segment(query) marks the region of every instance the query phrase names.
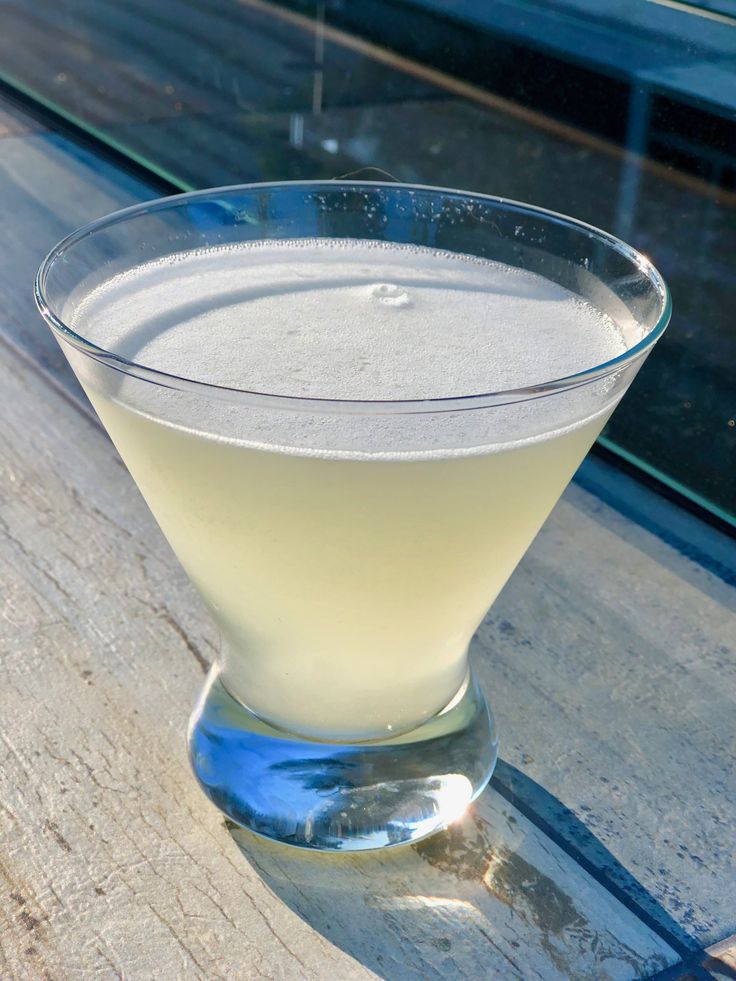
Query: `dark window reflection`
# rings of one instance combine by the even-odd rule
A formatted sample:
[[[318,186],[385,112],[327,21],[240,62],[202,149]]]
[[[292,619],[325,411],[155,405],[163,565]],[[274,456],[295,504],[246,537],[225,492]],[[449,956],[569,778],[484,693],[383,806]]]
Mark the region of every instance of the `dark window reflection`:
[[[622,0],[365,0],[290,0],[156,0],[3,0],[0,71],[143,160],[182,188],[266,179],[334,177],[368,166],[383,168],[398,179],[469,188],[537,203],[612,230],[651,255],[671,283],[676,312],[670,329],[615,417],[606,437],[641,461],[732,514],[736,508],[736,275],[736,1]]]

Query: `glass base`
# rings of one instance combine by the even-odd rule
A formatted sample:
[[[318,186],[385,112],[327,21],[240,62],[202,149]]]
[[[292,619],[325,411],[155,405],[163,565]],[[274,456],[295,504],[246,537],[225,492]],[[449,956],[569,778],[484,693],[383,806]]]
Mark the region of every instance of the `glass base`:
[[[351,851],[372,849],[418,841],[457,820],[490,780],[497,757],[497,741],[493,716],[471,671],[453,701],[440,713],[412,731],[389,739],[350,743],[313,741],[276,728],[256,717],[227,692],[214,667],[190,721],[189,740],[190,756],[194,772],[205,793],[232,821],[266,838],[309,849]]]

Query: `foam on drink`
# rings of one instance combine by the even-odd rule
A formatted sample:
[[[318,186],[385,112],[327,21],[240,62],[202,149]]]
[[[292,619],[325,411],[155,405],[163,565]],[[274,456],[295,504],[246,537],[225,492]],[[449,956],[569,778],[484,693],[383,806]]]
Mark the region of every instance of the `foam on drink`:
[[[602,363],[625,350],[620,330],[610,318],[548,279],[508,265],[432,249],[370,241],[306,239],[264,242],[181,254],[136,268],[103,284],[80,305],[74,319],[95,342],[146,366],[214,384],[292,396],[360,400],[441,398],[507,390],[538,384]]]

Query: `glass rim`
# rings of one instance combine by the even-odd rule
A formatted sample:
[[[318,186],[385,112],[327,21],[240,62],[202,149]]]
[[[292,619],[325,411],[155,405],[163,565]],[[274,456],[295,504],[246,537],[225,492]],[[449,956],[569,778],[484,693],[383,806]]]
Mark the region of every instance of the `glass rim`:
[[[541,398],[595,382],[644,357],[666,329],[671,316],[671,294],[663,277],[648,257],[612,234],[580,220],[548,209],[500,196],[414,183],[353,180],[300,180],[244,183],[179,193],[142,202],[117,210],[85,224],[60,240],[49,252],[40,265],[34,283],[34,299],[41,315],[54,332],[86,356],[113,369],[167,388],[197,393],[229,402],[242,402],[285,409],[350,414],[420,413],[461,410],[501,405]],[[52,307],[47,296],[47,279],[55,262],[82,240],[100,230],[137,217],[185,205],[195,200],[239,193],[302,187],[312,190],[322,187],[325,191],[371,189],[417,191],[488,203],[522,212],[585,232],[626,258],[646,276],[660,299],[659,318],[645,337],[620,355],[581,371],[530,386],[472,394],[421,399],[362,400],[290,395],[215,384],[145,366],[95,344],[71,328]]]

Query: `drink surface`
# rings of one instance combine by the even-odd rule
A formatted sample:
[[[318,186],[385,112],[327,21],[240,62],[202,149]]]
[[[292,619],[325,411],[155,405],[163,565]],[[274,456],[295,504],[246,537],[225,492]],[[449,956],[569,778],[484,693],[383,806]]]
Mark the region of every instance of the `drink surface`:
[[[369,738],[408,730],[444,707],[463,681],[470,637],[536,533],[616,403],[590,399],[585,391],[481,411],[446,414],[464,437],[425,451],[404,452],[416,433],[438,427],[436,415],[402,416],[382,452],[361,451],[361,438],[380,432],[384,421],[330,416],[331,424],[354,434],[344,451],[319,442],[321,420],[302,412],[272,411],[251,432],[246,412],[241,433],[226,402],[192,399],[189,422],[172,416],[176,393],[122,377],[105,384],[87,380],[90,397],[170,542],[222,628],[225,683],[238,698],[270,722],[321,738]],[[371,400],[451,397],[530,386],[592,367],[625,352],[623,336],[610,319],[552,282],[507,266],[422,249],[346,241],[270,243],[210,251],[145,266],[103,285],[77,309],[74,326],[89,339],[138,363],[200,381],[287,396]],[[534,435],[511,439],[531,406],[539,420]],[[567,397],[564,423],[544,424],[557,416],[544,403]],[[487,413],[505,416],[504,436],[494,440]]]
[[[84,301],[74,318],[87,336],[96,343],[145,366],[213,384],[288,396],[361,400],[425,399],[475,395],[541,384],[598,365],[625,351],[620,331],[611,319],[550,280],[505,264],[414,246],[351,240],[302,240],[266,241],[184,254],[137,268],[104,284]]]

